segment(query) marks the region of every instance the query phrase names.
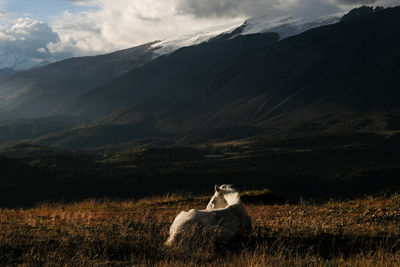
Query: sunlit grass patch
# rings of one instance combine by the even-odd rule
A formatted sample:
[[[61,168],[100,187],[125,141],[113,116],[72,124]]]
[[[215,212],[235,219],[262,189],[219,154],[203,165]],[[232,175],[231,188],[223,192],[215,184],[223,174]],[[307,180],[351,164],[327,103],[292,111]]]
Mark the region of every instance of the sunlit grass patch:
[[[175,249],[166,248],[164,244],[172,221],[180,211],[192,208],[203,209],[210,198],[205,196],[171,194],[163,196],[134,201],[88,200],[75,203],[44,203],[30,209],[0,209],[0,265],[45,266],[65,265],[86,266],[129,265],[179,266],[186,265],[207,266],[211,265],[232,266],[400,266],[400,208],[397,195],[385,198],[367,198],[350,201],[330,201],[318,204],[288,204],[272,205],[248,202],[245,207],[252,219],[252,231],[248,237],[231,246],[200,246],[195,243]],[[242,195],[257,195],[257,192],[249,192]]]

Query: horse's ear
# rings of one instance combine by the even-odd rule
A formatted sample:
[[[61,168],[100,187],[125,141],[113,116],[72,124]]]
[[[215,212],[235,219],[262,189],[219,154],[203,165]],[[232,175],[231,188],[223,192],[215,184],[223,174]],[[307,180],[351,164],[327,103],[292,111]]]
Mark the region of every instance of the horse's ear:
[[[217,185],[215,185],[215,191],[219,193],[223,192],[222,191],[221,188]]]

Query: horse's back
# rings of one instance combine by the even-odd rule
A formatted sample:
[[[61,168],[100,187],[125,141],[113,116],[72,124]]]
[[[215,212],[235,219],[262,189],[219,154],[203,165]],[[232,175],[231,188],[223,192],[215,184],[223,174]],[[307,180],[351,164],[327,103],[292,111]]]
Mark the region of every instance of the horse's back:
[[[215,215],[215,220],[220,226],[225,228],[229,231],[240,233],[248,231],[251,227],[251,222],[250,218],[244,208],[241,204],[235,204],[223,209],[217,210],[214,211]]]
[[[245,210],[241,204],[236,204],[226,208],[211,210],[200,210],[192,209],[188,211],[181,211],[175,219],[170,229],[174,231],[179,230],[184,230],[184,228],[194,224],[204,225],[204,227],[211,226],[228,227],[229,230],[235,230],[239,231],[245,228],[250,228],[250,218]]]

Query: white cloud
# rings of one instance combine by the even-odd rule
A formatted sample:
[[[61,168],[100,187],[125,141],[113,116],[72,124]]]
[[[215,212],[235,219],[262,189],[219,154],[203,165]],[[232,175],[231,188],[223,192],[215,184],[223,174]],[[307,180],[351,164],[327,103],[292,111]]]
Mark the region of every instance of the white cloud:
[[[54,32],[48,24],[28,18],[9,19],[9,15],[3,12],[3,16],[7,17],[7,19],[0,20],[0,68],[27,69],[32,67],[38,64],[44,60],[55,60],[69,56],[71,55],[63,53],[55,56],[48,51],[46,47],[49,43],[56,43],[60,41],[58,34]]]
[[[271,18],[284,15],[294,15],[298,14],[304,15],[317,16],[324,15],[328,13],[338,12],[338,7],[327,0],[204,0],[200,1],[194,0],[179,0],[177,9],[180,13],[191,14],[196,17],[231,17],[240,16],[253,17],[269,15]]]
[[[63,16],[53,24],[53,27],[60,37],[61,43],[54,43],[48,46],[50,50],[54,52],[67,50],[73,52],[77,55],[92,54],[101,53],[134,46],[148,42],[179,36],[198,31],[219,24],[235,23],[245,18],[213,18],[201,19],[194,17],[190,14],[178,14],[177,8],[180,0],[115,0],[111,1],[107,0],[78,1],[81,4],[96,4],[97,8],[91,11],[77,13],[64,12]]]

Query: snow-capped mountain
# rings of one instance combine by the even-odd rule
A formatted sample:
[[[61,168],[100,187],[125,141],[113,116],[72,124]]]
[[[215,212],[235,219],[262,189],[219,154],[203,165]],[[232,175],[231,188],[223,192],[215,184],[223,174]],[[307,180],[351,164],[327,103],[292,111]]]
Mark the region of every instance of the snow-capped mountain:
[[[55,62],[55,59],[47,58],[49,59],[41,58],[34,58],[25,54],[25,53],[18,48],[13,46],[7,45],[3,45],[5,46],[0,46],[0,70],[5,69],[11,69],[15,71],[26,70],[41,66],[46,65],[50,63]]]
[[[281,39],[298,34],[309,29],[338,22],[344,13],[339,13],[320,17],[302,18],[290,17],[290,16],[274,18],[272,19],[267,16],[249,19],[245,21],[236,21],[230,24],[218,25],[193,34],[168,39],[155,43],[152,47],[155,58],[159,56],[169,54],[183,47],[191,46],[206,42],[215,37],[224,34],[233,38],[232,33],[244,35],[268,32],[275,32],[279,34]],[[55,62],[54,58],[35,58],[27,54],[16,46],[4,45],[0,47],[0,69],[25,70],[45,65],[44,62]]]
[[[244,35],[261,33],[272,32],[278,33],[281,39],[296,35],[308,30],[314,28],[339,22],[339,21],[345,12],[316,17],[311,17],[303,18],[288,16],[280,17],[271,19],[267,16],[252,18],[238,24],[223,25],[214,27],[197,33],[180,37],[167,39],[156,43],[152,46],[155,48],[155,57],[172,53],[180,48],[190,46],[197,45],[201,43],[206,42],[217,36],[224,34],[231,37],[233,32],[235,32],[239,35]]]
[[[339,13],[318,17],[298,18],[289,16],[274,18],[276,19],[269,19],[266,17],[253,18],[246,21],[245,26],[240,34],[242,35],[271,32],[279,33],[280,39],[282,39],[299,34],[310,29],[339,22],[342,17],[345,13],[344,11],[343,13]]]
[[[152,43],[100,56],[73,58],[43,67],[47,63],[53,60],[43,61],[52,55],[45,51],[40,53],[44,55],[40,59],[33,53],[29,53],[14,45],[0,45],[0,72],[1,76],[0,95],[3,99],[0,103],[0,112],[9,112],[3,117],[7,119],[33,116],[38,117],[48,114],[66,102],[94,89],[100,87],[133,69],[150,62],[161,55],[171,54],[180,48],[192,46],[212,40],[229,40],[238,35],[250,36],[255,33],[274,32],[278,33],[281,39],[297,34],[312,28],[337,22],[343,14],[336,14],[317,18],[304,18],[284,17],[272,19],[264,17],[250,19],[207,29],[199,33]],[[22,72],[17,75],[7,75],[16,70],[26,70],[27,68],[32,70]]]
[[[6,45],[7,46],[2,46],[0,49],[0,69],[11,69],[18,70],[29,69],[35,66],[41,62],[36,62],[30,58],[24,56],[22,52],[18,49],[15,47],[10,46]]]
[[[25,70],[42,65],[46,62],[53,62],[59,59],[63,59],[71,56],[71,53],[61,53],[56,55],[51,53],[47,47],[48,43],[56,43],[60,41],[59,37],[47,23],[31,19],[26,17],[22,18],[0,21],[0,69]]]
[[[215,37],[219,35],[232,32],[243,24],[243,20],[242,22],[228,25],[221,25],[206,29],[200,32],[196,32],[195,34],[191,34],[179,37],[167,39],[154,44],[153,47],[156,48],[155,52],[155,56],[159,56],[169,54],[183,47],[197,45],[201,43],[206,42]]]
[[[74,58],[51,64],[44,67],[0,77],[0,120],[29,119],[50,116],[65,118],[72,116],[81,120],[94,120],[80,128],[70,129],[60,135],[43,137],[41,144],[70,145],[92,143],[93,146],[122,143],[154,137],[164,140],[170,136],[189,136],[198,132],[207,133],[193,139],[197,142],[207,142],[213,135],[218,141],[236,131],[238,138],[249,135],[263,134],[271,130],[287,128],[288,132],[312,129],[323,130],[332,120],[332,130],[346,130],[347,123],[341,123],[342,119],[348,120],[349,109],[361,114],[358,120],[363,130],[370,111],[382,110],[382,115],[376,115],[377,119],[388,118],[386,111],[392,108],[394,119],[398,118],[398,87],[400,75],[394,75],[398,69],[398,39],[400,8],[386,9],[363,7],[350,12],[336,24],[342,14],[313,18],[286,17],[269,20],[264,18],[250,19],[243,24],[226,26],[183,38],[171,39],[101,56]],[[200,46],[191,46],[172,54],[154,59],[154,55],[161,55],[160,50],[169,53],[181,47],[203,42]],[[277,34],[250,34],[259,32],[277,32]],[[383,42],[388,49],[376,49]],[[368,129],[377,125],[368,122]],[[391,127],[381,131],[394,131]],[[285,38],[302,31],[306,32]],[[316,26],[334,23],[323,27]]]

